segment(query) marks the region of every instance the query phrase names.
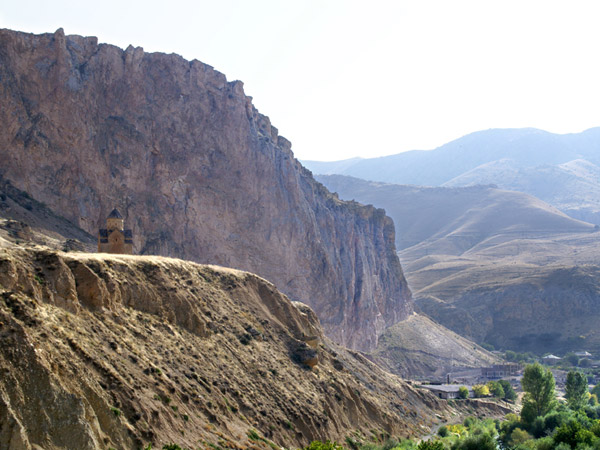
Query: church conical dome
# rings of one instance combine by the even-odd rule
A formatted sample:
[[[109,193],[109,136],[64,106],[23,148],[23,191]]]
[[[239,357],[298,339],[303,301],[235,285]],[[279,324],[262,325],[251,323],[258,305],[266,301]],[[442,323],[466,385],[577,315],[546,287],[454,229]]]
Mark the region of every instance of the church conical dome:
[[[114,208],[110,214],[109,214],[107,218],[112,218],[123,219],[123,218],[119,211],[115,208],[115,210]]]

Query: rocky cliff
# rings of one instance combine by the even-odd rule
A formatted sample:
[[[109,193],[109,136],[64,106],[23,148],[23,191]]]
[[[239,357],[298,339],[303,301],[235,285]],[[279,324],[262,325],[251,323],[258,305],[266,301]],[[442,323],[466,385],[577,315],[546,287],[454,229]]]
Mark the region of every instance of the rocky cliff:
[[[160,448],[171,441],[185,448],[263,449],[304,446],[314,439],[343,441],[347,435],[368,441],[386,436],[403,437],[427,433],[433,422],[455,413],[429,393],[419,391],[364,359],[360,354],[343,349],[324,337],[316,316],[306,305],[291,302],[270,283],[250,273],[161,257],[64,253],[37,246],[26,249],[17,247],[0,250],[0,448],[10,450],[53,449],[117,449]]]
[[[67,36],[61,28],[53,34],[33,35],[0,29],[0,159],[0,175],[93,235],[113,207],[118,207],[132,229],[137,253],[173,256],[252,271],[270,280],[291,298],[309,304],[317,313],[327,334],[340,343],[361,350],[373,349],[382,330],[408,316],[412,309],[410,294],[394,249],[394,223],[380,210],[342,201],[328,192],[293,156],[290,143],[253,106],[240,81],[228,82],[223,74],[198,61],[187,61],[177,55],[149,54],[138,48],[121,49],[99,43],[94,37]]]
[[[600,332],[598,328],[600,297],[600,268],[597,264],[570,266],[551,265],[543,267],[514,263],[510,266],[502,264],[482,264],[479,270],[465,270],[440,279],[420,292],[416,297],[417,305],[426,313],[445,326],[478,342],[490,343],[497,348],[521,351],[532,351],[539,354],[587,350],[595,355],[600,354]]]

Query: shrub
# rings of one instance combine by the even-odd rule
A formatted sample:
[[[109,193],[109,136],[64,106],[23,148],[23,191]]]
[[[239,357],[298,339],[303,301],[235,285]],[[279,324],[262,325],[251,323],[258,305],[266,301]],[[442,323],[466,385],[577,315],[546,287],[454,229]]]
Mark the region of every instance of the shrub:
[[[522,429],[517,427],[518,428],[515,428],[511,434],[511,443],[515,446],[523,443],[528,440],[532,440],[532,436],[526,431]]]
[[[557,428],[568,421],[571,415],[566,412],[561,412],[555,411],[557,412],[552,412],[544,416],[544,430],[549,434],[553,432]]]
[[[506,400],[514,401],[517,397],[517,395],[509,381],[505,380],[499,380],[498,382],[502,387],[504,391],[504,396],[502,397]]]
[[[437,434],[441,437],[447,437],[449,434],[448,428],[444,425],[438,429],[438,430]]]
[[[461,424],[453,424],[447,426],[449,432],[457,435],[461,437],[467,434],[467,429]]]
[[[488,387],[484,385],[473,385],[473,390],[475,397],[480,398],[484,397],[489,396],[490,393]]]
[[[552,437],[549,436],[538,439],[535,443],[536,445],[536,450],[553,450],[554,446],[554,442],[552,438]]]
[[[535,439],[543,437],[546,434],[545,429],[545,422],[543,417],[537,417],[533,422],[529,430]]]
[[[576,420],[570,420],[569,422],[560,426],[553,435],[554,442],[557,444],[564,443],[568,445],[572,448],[574,448],[579,444],[591,445],[595,438],[594,434],[582,427],[582,425]]]
[[[474,417],[470,416],[469,416],[464,419],[463,424],[464,427],[469,428],[475,424],[476,420]]]
[[[487,386],[489,391],[494,397],[503,398],[505,397],[505,393],[503,387],[499,382],[495,381],[491,381],[486,384],[488,385]]]
[[[423,441],[418,445],[417,450],[445,450],[445,448],[442,442],[440,441],[433,441],[429,440],[427,441]]]
[[[591,427],[589,431],[593,433],[595,436],[600,437],[600,420],[598,421],[596,421]]]
[[[461,386],[458,391],[459,398],[465,399],[469,397],[469,390],[465,386]]]
[[[256,431],[257,430],[251,429],[247,431],[247,434],[248,438],[252,440],[257,441],[261,438],[260,437]]]
[[[344,450],[344,447],[336,442],[332,442],[328,440],[326,442],[316,441],[312,441],[308,446],[304,447],[304,450]]]
[[[501,422],[499,428],[499,440],[503,443],[505,447],[509,445],[511,435],[514,429],[515,429],[521,425],[518,417],[514,414],[510,413],[505,416],[506,420]]]
[[[391,450],[397,447],[398,447],[399,443],[398,441],[392,438],[389,438],[385,440],[381,447],[381,450]]]
[[[494,438],[488,433],[484,433],[476,436],[467,437],[467,438],[456,442],[452,447],[452,450],[497,450],[497,444]]]

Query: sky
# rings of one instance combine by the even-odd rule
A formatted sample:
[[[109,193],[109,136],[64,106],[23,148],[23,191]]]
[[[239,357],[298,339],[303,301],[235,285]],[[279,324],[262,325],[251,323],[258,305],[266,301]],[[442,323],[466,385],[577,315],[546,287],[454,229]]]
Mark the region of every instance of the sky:
[[[136,1],[4,0],[0,5],[0,27],[35,33],[52,32],[62,27],[65,33],[99,37],[99,41],[125,48],[130,44],[150,52],[174,53],[209,64],[232,80],[243,80],[246,95],[252,96],[254,104],[290,142],[297,159],[326,160],[381,156],[417,149],[429,150],[474,131],[492,128],[534,127],[557,133],[579,132],[600,125],[600,25],[600,2],[577,0],[471,0],[254,0]]]

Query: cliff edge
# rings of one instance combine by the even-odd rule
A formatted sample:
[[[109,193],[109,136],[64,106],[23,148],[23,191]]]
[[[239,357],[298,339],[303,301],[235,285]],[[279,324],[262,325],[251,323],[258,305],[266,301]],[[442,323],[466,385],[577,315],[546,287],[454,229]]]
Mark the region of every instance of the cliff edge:
[[[393,222],[382,210],[339,200],[313,178],[292,155],[290,142],[281,136],[269,120],[255,109],[239,81],[228,82],[223,74],[196,60],[190,62],[175,54],[147,53],[131,46],[124,51],[112,45],[99,44],[94,37],[66,36],[61,28],[53,34],[36,35],[0,29],[0,140],[1,176],[94,236],[110,210],[117,206],[135,235],[134,246],[137,253],[170,256],[251,271],[269,280],[293,299],[312,306],[329,336],[343,345],[366,351],[374,349],[383,330],[412,313],[412,300],[395,251]]]

